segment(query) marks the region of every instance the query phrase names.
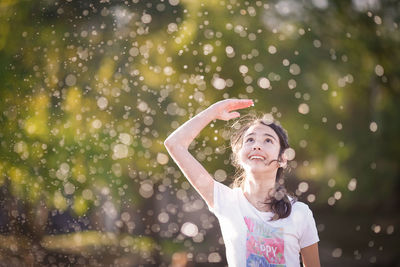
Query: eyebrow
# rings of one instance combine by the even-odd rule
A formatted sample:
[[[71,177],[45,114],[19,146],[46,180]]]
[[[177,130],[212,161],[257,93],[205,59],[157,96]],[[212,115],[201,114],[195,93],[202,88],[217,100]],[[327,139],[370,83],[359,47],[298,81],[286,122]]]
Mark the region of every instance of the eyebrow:
[[[275,137],[267,133],[263,134],[272,138],[276,141]],[[254,135],[254,133],[250,133],[244,137],[246,138],[251,135]]]

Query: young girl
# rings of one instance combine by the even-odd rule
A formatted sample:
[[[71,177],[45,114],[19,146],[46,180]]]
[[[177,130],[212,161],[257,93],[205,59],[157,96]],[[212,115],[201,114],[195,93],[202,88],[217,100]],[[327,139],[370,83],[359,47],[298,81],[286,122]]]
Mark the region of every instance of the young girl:
[[[260,119],[253,120],[243,125],[231,138],[234,164],[240,169],[241,175],[235,182],[236,187],[232,189],[216,181],[212,177],[204,168],[188,151],[189,145],[205,126],[215,119],[228,120],[241,116],[236,110],[253,106],[253,100],[228,99],[215,103],[182,125],[169,136],[164,143],[171,156],[189,181],[201,196],[218,219],[225,244],[227,259],[229,266],[300,266],[299,252],[302,257],[303,265],[309,267],[320,266],[318,250],[318,236],[313,216],[311,211],[305,203],[297,202],[285,193],[280,176],[288,161],[285,152],[289,147],[286,133],[282,128],[273,122]]]

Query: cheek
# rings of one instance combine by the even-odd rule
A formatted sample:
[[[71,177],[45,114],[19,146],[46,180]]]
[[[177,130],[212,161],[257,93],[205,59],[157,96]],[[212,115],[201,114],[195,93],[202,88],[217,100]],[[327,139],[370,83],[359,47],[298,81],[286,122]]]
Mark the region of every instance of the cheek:
[[[278,157],[280,148],[278,147],[274,147],[271,152],[272,152],[272,154],[276,157]]]

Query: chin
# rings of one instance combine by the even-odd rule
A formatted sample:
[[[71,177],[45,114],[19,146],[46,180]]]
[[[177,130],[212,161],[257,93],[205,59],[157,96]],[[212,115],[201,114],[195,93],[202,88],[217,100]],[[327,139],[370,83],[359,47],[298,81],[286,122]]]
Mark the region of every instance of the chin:
[[[268,172],[268,168],[265,166],[250,166],[248,165],[244,168],[246,172],[255,173],[259,173]]]
[[[276,170],[277,169],[273,167],[275,166],[267,166],[259,164],[250,164],[243,166],[243,168],[246,172],[255,173],[268,173]]]

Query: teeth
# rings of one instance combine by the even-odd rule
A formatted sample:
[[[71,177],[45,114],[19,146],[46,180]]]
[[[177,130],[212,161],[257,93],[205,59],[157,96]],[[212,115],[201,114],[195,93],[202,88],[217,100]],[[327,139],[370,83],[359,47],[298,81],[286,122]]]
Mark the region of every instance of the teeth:
[[[251,156],[250,158],[251,160],[255,159],[259,159],[264,160],[264,158],[260,156]]]

